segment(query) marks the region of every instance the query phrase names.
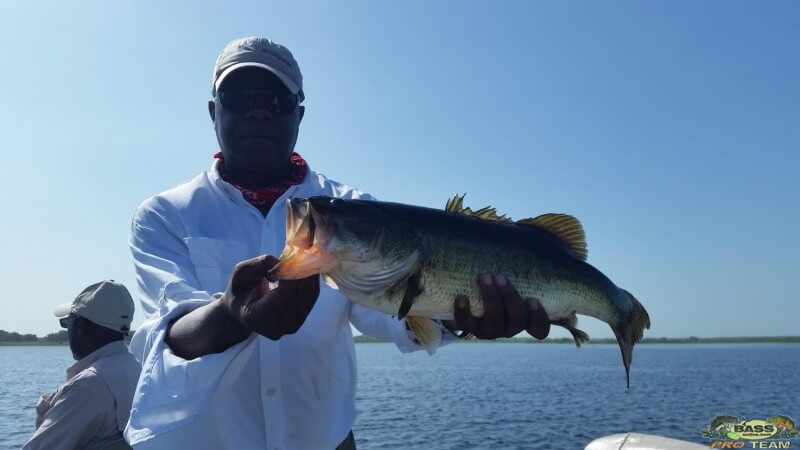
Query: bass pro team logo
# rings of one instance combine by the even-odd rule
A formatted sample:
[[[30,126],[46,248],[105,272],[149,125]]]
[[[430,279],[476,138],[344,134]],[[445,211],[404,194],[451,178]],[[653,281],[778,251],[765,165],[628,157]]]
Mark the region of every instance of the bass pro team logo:
[[[800,431],[795,428],[796,424],[790,417],[783,415],[772,416],[766,420],[750,419],[743,419],[733,416],[720,415],[711,420],[708,429],[701,430],[701,434],[705,437],[714,440],[710,448],[730,449],[749,448],[791,448],[791,444],[788,440],[797,438]]]

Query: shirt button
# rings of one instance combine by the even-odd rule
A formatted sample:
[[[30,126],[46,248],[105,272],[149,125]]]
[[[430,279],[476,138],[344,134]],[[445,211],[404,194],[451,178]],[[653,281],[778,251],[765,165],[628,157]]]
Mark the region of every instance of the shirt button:
[[[276,391],[276,389],[272,388],[268,388],[266,391],[266,395],[269,396],[271,396],[275,395]],[[280,450],[278,449],[276,448],[276,450]]]

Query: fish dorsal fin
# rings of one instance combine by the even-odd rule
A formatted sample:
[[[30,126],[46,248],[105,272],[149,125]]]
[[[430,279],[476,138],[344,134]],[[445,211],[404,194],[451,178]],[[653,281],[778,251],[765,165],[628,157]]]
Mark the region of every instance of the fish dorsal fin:
[[[466,194],[460,196],[457,194],[452,198],[448,200],[445,207],[445,211],[450,212],[456,213],[460,213],[462,209],[463,203],[463,199]]]
[[[445,211],[490,221],[494,221],[506,223],[512,223],[513,221],[504,215],[498,216],[495,208],[488,206],[475,211],[468,207],[462,207],[465,194],[460,196],[456,195],[452,198],[448,200],[445,207]]]
[[[551,213],[541,215],[534,218],[523,219],[516,222],[518,224],[528,226],[534,226],[545,230],[551,233],[567,244],[576,257],[586,261],[588,253],[584,230],[580,223],[575,217],[565,214],[557,214]]]

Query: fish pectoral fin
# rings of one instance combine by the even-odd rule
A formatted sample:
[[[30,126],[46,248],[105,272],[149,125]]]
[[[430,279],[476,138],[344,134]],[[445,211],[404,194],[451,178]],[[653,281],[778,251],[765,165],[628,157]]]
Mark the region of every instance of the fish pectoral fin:
[[[413,304],[415,298],[421,294],[424,290],[421,286],[420,281],[420,276],[419,272],[415,272],[407,281],[407,285],[398,313],[398,318],[403,319],[409,312]]]
[[[564,319],[559,320],[555,321],[551,321],[551,324],[554,325],[560,326],[567,329],[572,335],[575,341],[577,347],[582,346],[580,345],[589,341],[589,336],[583,331],[576,328],[577,324],[577,316],[573,313],[572,315]]]
[[[422,347],[431,355],[434,353],[441,343],[441,329],[433,320],[422,316],[406,316],[405,319],[406,324]]]
[[[582,226],[576,218],[570,215],[550,213],[541,215],[534,218],[521,219],[515,223],[525,226],[534,226],[549,232],[562,241],[571,249],[575,256],[585,261],[588,255],[587,245],[584,231]]]

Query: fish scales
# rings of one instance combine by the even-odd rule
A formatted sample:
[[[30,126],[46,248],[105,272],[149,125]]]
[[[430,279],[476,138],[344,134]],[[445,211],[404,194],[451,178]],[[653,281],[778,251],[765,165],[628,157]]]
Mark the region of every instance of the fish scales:
[[[422,263],[420,269],[423,292],[416,298],[409,314],[418,314],[428,317],[445,320],[453,318],[453,301],[459,294],[469,298],[471,312],[477,316],[483,316],[483,307],[477,285],[477,274],[503,274],[523,297],[538,298],[552,320],[565,318],[576,312],[595,316],[602,315],[607,321],[612,319],[613,312],[604,310],[602,289],[613,290],[617,288],[605,285],[606,280],[600,280],[605,286],[596,287],[571,275],[572,271],[538,259],[534,253],[522,246],[506,246],[482,245],[457,232],[452,235],[431,229],[430,235],[423,239]],[[390,305],[400,304],[405,289],[399,286],[386,294],[391,300]],[[564,265],[586,264],[580,261],[567,260]],[[398,310],[390,308],[384,312],[395,314]]]
[[[651,324],[646,310],[629,292],[618,287],[605,275],[586,261],[586,244],[583,230],[576,218],[563,214],[547,214],[514,222],[489,207],[474,211],[462,207],[463,196],[449,200],[445,211],[396,203],[316,197],[288,200],[287,242],[279,262],[269,274],[274,279],[295,279],[321,273],[328,284],[340,290],[352,301],[405,320],[425,348],[432,352],[440,336],[431,319],[452,319],[455,297],[467,296],[473,315],[483,315],[483,307],[477,279],[482,274],[504,275],[522,296],[538,299],[553,324],[568,328],[579,345],[589,337],[577,328],[576,314],[588,315],[609,323],[619,343],[627,377],[632,357],[632,348]]]
[[[420,238],[421,256],[421,282],[423,291],[415,300],[409,313],[444,320],[453,318],[453,303],[456,296],[463,295],[469,299],[471,312],[477,316],[483,315],[483,307],[477,287],[477,276],[484,273],[504,275],[523,297],[535,297],[540,301],[552,320],[562,319],[576,312],[594,316],[606,321],[613,320],[614,311],[607,310],[603,301],[604,295],[618,295],[616,286],[590,265],[569,255],[569,250],[550,235],[534,228],[517,225],[486,221],[467,216],[443,215],[437,210],[399,207],[396,216],[408,227],[413,227]],[[383,304],[383,313],[396,314],[406,288],[400,283],[385,293],[390,301]],[[548,254],[547,258],[536,256]]]

